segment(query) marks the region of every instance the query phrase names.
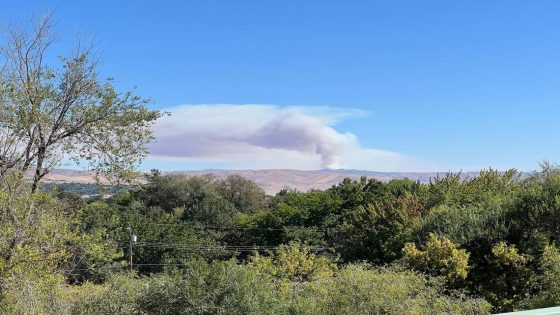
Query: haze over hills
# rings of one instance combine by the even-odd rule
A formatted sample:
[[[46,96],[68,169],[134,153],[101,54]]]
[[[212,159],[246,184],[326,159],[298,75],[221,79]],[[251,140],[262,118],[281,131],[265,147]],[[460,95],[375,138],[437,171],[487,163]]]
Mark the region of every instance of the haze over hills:
[[[377,179],[383,181],[406,178],[413,180],[423,182],[427,182],[438,175],[445,175],[445,172],[420,172],[416,173],[412,172],[381,172],[358,170],[303,170],[281,169],[255,170],[234,170],[216,169],[212,170],[178,171],[168,172],[165,174],[182,174],[188,176],[197,176],[207,174],[212,174],[220,178],[224,178],[231,175],[240,175],[257,183],[268,194],[275,194],[282,189],[286,188],[301,191],[307,191],[313,189],[325,189],[335,184],[339,183],[345,178],[358,179],[363,176]],[[95,183],[92,172],[67,169],[60,169],[54,171],[47,175],[45,181],[53,183]],[[470,178],[478,176],[479,172],[464,172],[460,174],[464,178]]]

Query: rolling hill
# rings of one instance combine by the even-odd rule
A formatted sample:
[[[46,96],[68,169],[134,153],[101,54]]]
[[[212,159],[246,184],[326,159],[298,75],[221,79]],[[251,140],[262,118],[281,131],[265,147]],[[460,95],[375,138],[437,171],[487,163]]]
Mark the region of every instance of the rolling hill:
[[[339,183],[345,178],[349,178],[358,179],[363,176],[370,178],[374,178],[383,181],[388,181],[394,179],[408,178],[412,180],[423,182],[427,182],[432,178],[438,175],[443,175],[446,173],[435,173],[380,172],[356,170],[301,170],[281,169],[259,170],[231,170],[217,169],[215,170],[183,171],[166,172],[174,174],[182,174],[188,176],[195,176],[207,174],[212,174],[220,178],[224,178],[230,175],[240,175],[255,182],[269,194],[274,194],[284,188],[291,189],[296,189],[300,191],[307,191],[313,189],[325,189],[335,184]],[[91,172],[66,169],[58,169],[46,176],[45,181],[52,183],[74,183],[91,184],[96,183]],[[476,172],[466,172],[461,174],[462,178],[475,177],[480,173]]]

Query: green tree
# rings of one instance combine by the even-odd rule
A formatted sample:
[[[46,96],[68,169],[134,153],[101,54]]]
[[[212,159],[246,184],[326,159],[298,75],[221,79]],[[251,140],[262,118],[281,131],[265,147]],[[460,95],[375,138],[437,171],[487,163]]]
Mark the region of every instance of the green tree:
[[[277,252],[269,256],[262,256],[257,253],[250,258],[248,265],[276,279],[294,281],[309,281],[321,277],[327,277],[332,276],[337,268],[335,259],[330,258],[313,253],[309,247],[304,245],[300,245],[296,243],[291,243],[287,245],[280,246]]]
[[[10,173],[0,177],[0,308],[7,313],[26,314],[61,313],[65,306],[60,303],[60,297],[63,293],[63,284],[67,281],[73,282],[76,270],[80,268],[80,274],[89,274],[93,280],[99,280],[104,272],[103,268],[111,265],[121,254],[116,243],[107,239],[103,233],[78,233],[72,228],[73,220],[64,210],[65,206],[61,201],[54,198],[47,193],[40,192],[30,193],[29,184],[21,174]]]
[[[161,175],[155,173],[149,176],[149,181],[139,193],[139,199],[144,200],[147,207],[158,207],[168,213],[175,213],[181,217],[184,221],[192,221],[200,223],[205,226],[211,228],[224,229],[232,226],[236,212],[234,205],[220,195],[216,189],[216,178],[212,176],[197,176],[189,177],[182,175]]]
[[[404,255],[402,259],[404,265],[416,270],[424,272],[434,276],[443,276],[449,284],[456,284],[461,282],[467,277],[469,270],[468,260],[470,254],[463,249],[459,249],[457,244],[444,237],[440,237],[434,233],[430,233],[426,243],[422,249],[418,249],[414,243],[406,243],[403,249]]]
[[[55,39],[51,26],[51,16],[47,16],[31,23],[31,29],[9,28],[0,48],[4,61],[0,66],[0,142],[2,146],[0,153],[0,175],[10,171],[33,172],[33,182],[31,189],[35,191],[40,180],[65,157],[79,164],[86,161],[88,167],[112,179],[131,179],[136,166],[146,154],[146,145],[152,138],[151,124],[162,115],[159,111],[147,109],[148,100],[139,97],[130,92],[122,93],[116,90],[111,79],[99,80],[97,72],[97,62],[93,59],[91,47],[79,46],[75,54],[60,58],[60,66],[52,67],[46,62],[49,50]]]
[[[456,206],[480,205],[489,202],[494,202],[506,199],[514,194],[520,186],[519,173],[514,168],[503,173],[492,169],[487,170],[481,170],[478,176],[470,178],[464,178],[461,173],[449,173],[444,176],[437,176],[429,182],[427,194],[428,193],[427,207],[431,208],[442,205]]]
[[[135,199],[134,194],[126,193],[118,196],[113,200],[92,202],[85,207],[76,218],[75,228],[79,235],[86,234],[107,236],[104,243],[101,239],[94,243],[98,247],[111,241],[118,243],[124,248],[124,259],[119,262],[128,264],[129,258],[128,245],[131,232],[138,236],[138,243],[134,244],[133,251],[133,263],[141,274],[158,272],[164,270],[166,264],[173,265],[181,265],[187,260],[196,258],[211,259],[221,258],[228,256],[219,240],[223,235],[220,231],[208,230],[196,222],[182,220],[182,213],[167,213],[158,207],[152,206],[148,207],[143,203]],[[83,278],[93,282],[91,275],[87,274]]]
[[[516,311],[521,309],[520,302],[528,297],[531,289],[535,286],[534,274],[529,267],[529,257],[518,252],[518,250],[515,245],[509,245],[504,242],[501,242],[494,245],[491,250],[491,255],[489,259],[490,264],[488,269],[484,270],[479,270],[477,274],[476,283],[484,297],[493,305],[496,312]]]
[[[539,255],[548,244],[560,241],[560,168],[556,165],[546,162],[542,164],[542,170],[538,172],[523,182],[522,187],[515,200],[509,208],[507,215],[508,220],[511,226],[508,237],[509,241],[518,245],[523,252]]]
[[[555,245],[547,245],[545,248],[541,258],[538,279],[538,283],[537,290],[530,296],[525,299],[521,305],[527,309],[552,307],[555,306],[560,305],[560,251]]]
[[[237,217],[237,226],[243,230],[243,242],[250,244],[274,245],[285,244],[294,241],[314,245],[327,245],[331,236],[330,232],[338,225],[337,216],[339,201],[336,197],[324,191],[312,191],[304,193],[293,191],[287,191],[271,198],[269,207],[250,215],[245,215]]]
[[[235,209],[241,213],[250,214],[254,213],[259,210],[264,209],[267,205],[267,200],[265,192],[254,182],[239,175],[229,175],[227,178],[216,183],[218,193],[227,201],[234,205]]]
[[[421,213],[420,207],[415,196],[405,195],[398,198],[383,202],[374,202],[364,206],[360,205],[355,209],[345,211],[343,215],[343,222],[339,230],[336,245],[337,251],[341,253],[345,261],[367,260],[374,263],[388,263],[400,257],[402,247],[404,243],[404,233],[416,222],[420,219]]]

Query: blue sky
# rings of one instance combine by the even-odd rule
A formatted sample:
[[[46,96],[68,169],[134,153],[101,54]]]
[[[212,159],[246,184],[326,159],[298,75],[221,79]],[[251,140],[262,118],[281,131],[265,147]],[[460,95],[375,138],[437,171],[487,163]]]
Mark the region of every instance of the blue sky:
[[[180,136],[163,140],[188,149],[176,151],[156,145],[157,156],[151,157],[143,166],[166,169],[235,168],[316,168],[327,167],[366,168],[374,170],[473,170],[490,166],[501,168],[536,169],[540,160],[560,161],[560,140],[558,129],[560,114],[560,2],[556,1],[237,1],[0,1],[0,21],[25,21],[30,15],[55,10],[56,28],[61,39],[55,50],[62,52],[72,49],[77,35],[87,37],[94,34],[102,57],[101,74],[116,77],[118,86],[123,90],[138,86],[137,92],[154,100],[154,107],[179,112],[167,125]],[[256,125],[255,129],[231,134],[247,124]],[[295,131],[303,131],[309,137],[298,139]],[[237,121],[241,116],[244,125],[226,121],[228,117]],[[225,116],[218,120],[206,119],[210,114]],[[194,140],[197,151],[188,148]],[[192,139],[201,134],[204,141]],[[199,126],[188,129],[186,124]]]

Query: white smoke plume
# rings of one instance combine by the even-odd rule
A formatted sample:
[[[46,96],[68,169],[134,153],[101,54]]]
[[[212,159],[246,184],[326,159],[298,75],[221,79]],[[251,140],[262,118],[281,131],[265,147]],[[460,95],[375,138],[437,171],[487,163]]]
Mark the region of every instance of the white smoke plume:
[[[162,118],[155,126],[156,141],[151,145],[150,151],[153,158],[182,159],[188,161],[225,161],[255,168],[283,168],[306,169],[328,168],[332,169],[345,168],[387,170],[408,168],[419,165],[413,160],[391,152],[362,148],[353,134],[339,132],[332,127],[341,119],[366,114],[361,110],[323,107],[285,107],[270,105],[243,105],[221,104],[219,105],[184,105],[167,109],[172,116]]]

